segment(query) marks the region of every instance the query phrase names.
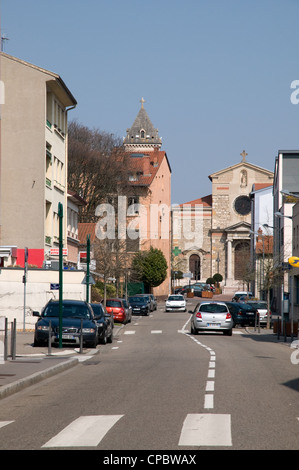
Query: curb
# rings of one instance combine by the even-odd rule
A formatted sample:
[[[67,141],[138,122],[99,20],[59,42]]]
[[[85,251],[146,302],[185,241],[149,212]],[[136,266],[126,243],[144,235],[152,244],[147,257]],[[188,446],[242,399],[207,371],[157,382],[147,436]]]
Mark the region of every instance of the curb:
[[[47,369],[43,371],[35,373],[25,378],[16,381],[0,388],[0,399],[4,398],[13,394],[27,387],[37,383],[56,374],[57,374],[73,367],[79,363],[79,360],[75,357]]]

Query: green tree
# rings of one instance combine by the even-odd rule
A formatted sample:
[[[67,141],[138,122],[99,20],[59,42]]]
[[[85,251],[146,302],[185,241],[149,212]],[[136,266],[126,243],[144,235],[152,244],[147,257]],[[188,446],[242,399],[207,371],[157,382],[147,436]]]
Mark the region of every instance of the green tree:
[[[132,269],[133,277],[137,280],[142,281],[150,290],[150,288],[159,286],[167,277],[167,262],[163,253],[161,250],[152,247],[147,251],[141,251],[137,253],[134,257],[132,261]]]

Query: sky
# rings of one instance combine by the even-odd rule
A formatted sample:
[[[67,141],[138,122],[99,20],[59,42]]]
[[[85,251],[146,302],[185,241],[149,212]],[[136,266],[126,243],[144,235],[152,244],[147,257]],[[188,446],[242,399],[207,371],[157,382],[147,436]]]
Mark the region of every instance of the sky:
[[[210,174],[240,162],[243,149],[248,155],[246,161],[274,172],[275,158],[280,150],[299,150],[299,91],[299,29],[299,0],[35,0],[0,0],[0,18],[4,52],[60,75],[79,104],[68,116],[85,126],[108,132],[122,138],[133,123],[139,111],[141,97],[145,100],[144,106],[153,124],[159,131],[172,171],[172,204],[185,203],[212,193]]]

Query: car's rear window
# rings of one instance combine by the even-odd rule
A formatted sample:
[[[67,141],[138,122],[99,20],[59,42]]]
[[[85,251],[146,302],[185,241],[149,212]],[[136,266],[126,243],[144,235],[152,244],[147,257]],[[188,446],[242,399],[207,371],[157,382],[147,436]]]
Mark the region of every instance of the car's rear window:
[[[111,307],[121,307],[121,303],[120,301],[112,300],[107,300],[106,302],[106,306]]]
[[[207,313],[223,313],[228,312],[228,309],[226,305],[212,304],[203,304],[205,305],[201,305],[199,311]]]
[[[267,304],[263,302],[258,303],[258,302],[254,303],[247,303],[253,307],[257,308],[258,309],[267,309]]]

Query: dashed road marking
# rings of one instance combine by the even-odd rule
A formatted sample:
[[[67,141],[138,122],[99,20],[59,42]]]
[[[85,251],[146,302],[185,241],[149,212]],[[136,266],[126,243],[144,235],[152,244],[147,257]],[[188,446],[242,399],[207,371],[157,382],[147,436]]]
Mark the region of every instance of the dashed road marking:
[[[70,424],[59,433],[42,446],[43,448],[62,447],[96,447],[105,435],[116,423],[123,415],[100,415],[98,416],[81,416]]]
[[[231,427],[231,416],[227,414],[188,414],[184,422],[180,437],[179,444],[181,446],[232,446]]]
[[[14,422],[15,421],[0,421],[0,428],[3,427],[4,427]]]

